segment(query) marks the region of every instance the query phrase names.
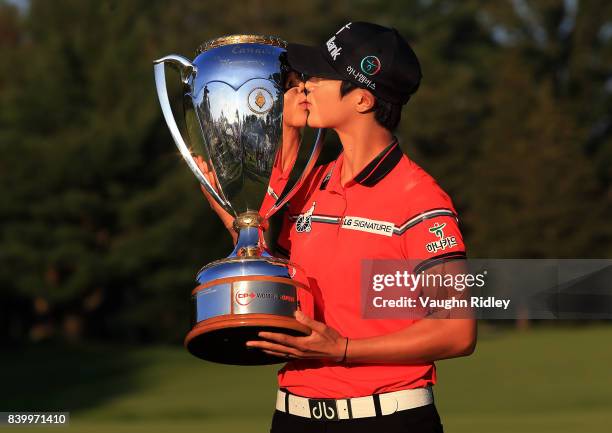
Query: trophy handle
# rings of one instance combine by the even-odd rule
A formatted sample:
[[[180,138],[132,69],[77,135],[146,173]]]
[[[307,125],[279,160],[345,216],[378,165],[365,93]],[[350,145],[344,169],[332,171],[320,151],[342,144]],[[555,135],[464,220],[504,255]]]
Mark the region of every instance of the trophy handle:
[[[265,215],[264,219],[267,219],[286,204],[297,191],[299,190],[308,174],[310,174],[321,152],[326,132],[326,129],[318,129],[314,146],[306,165],[297,181],[288,193],[283,195],[279,198]]]
[[[231,214],[234,214],[234,211],[229,203],[223,198],[219,194],[204,175],[195,161],[179,129],[173,114],[168,95],[165,74],[165,64],[167,63],[178,68],[183,84],[190,86],[193,75],[197,70],[196,66],[192,64],[189,60],[181,56],[175,55],[169,55],[154,61],[154,72],[157,92],[163,114],[173,139],[183,158],[197,179],[219,205]]]

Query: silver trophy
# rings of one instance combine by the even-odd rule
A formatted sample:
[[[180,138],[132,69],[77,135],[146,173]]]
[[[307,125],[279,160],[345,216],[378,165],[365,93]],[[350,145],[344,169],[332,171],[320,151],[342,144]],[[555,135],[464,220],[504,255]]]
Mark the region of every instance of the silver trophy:
[[[185,339],[185,346],[194,356],[214,362],[242,365],[270,364],[284,361],[256,349],[246,348],[245,341],[257,339],[259,331],[268,330],[295,335],[305,335],[310,331],[294,319],[294,312],[299,309],[312,318],[313,302],[306,276],[299,267],[268,252],[263,233],[268,226],[268,219],[288,201],[314,166],[322,146],[324,131],[316,130],[311,145],[304,147],[302,140],[307,114],[306,105],[295,100],[298,90],[287,85],[292,73],[286,65],[286,43],[278,38],[253,35],[232,35],[208,41],[199,48],[197,57],[192,61],[177,55],[170,55],[154,61],[155,82],[162,110],[171,134],[184,160],[208,194],[226,211],[235,217],[233,225],[239,236],[234,250],[227,258],[205,265],[196,276],[198,286],[191,292],[195,311],[193,327]],[[178,68],[183,90],[184,123],[188,139],[184,138],[174,117],[166,85],[165,64]]]

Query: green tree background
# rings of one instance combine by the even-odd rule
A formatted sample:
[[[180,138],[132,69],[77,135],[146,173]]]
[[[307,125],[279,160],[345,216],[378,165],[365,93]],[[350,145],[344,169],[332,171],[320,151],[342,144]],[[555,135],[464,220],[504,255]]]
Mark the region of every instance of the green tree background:
[[[179,342],[190,325],[189,295],[197,268],[230,252],[231,240],[204,200],[192,175],[178,156],[161,115],[153,83],[152,60],[173,52],[193,57],[200,42],[228,33],[272,34],[297,43],[319,43],[335,28],[350,20],[368,20],[397,28],[413,45],[423,64],[423,85],[405,109],[398,135],[407,154],[433,175],[456,202],[470,257],[511,258],[571,258],[612,257],[612,46],[612,4],[605,1],[417,1],[286,2],[276,1],[123,1],[0,1],[0,338],[15,342],[53,338],[110,340],[128,342]]]

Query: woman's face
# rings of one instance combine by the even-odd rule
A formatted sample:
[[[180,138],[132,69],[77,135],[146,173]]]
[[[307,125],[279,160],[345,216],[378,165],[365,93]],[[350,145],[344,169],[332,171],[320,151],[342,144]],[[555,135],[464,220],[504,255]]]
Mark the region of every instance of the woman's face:
[[[311,77],[305,84],[306,90],[308,94],[307,101],[307,107],[309,111],[308,122],[308,126],[315,128],[327,128],[334,129],[339,127],[349,121],[351,115],[355,112],[354,101],[349,97],[341,97],[340,91],[341,81],[323,78]]]
[[[304,84],[297,73],[291,70],[288,75],[285,86],[283,113],[283,122],[285,126],[297,128],[301,128],[305,126],[307,121],[308,113],[306,100],[306,96],[304,92]]]

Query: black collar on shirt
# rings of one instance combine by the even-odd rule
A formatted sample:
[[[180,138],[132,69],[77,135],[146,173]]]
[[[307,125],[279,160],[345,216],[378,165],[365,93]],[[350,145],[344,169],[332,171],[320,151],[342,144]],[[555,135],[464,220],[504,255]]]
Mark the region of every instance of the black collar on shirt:
[[[381,180],[398,164],[402,157],[403,153],[399,145],[398,139],[394,137],[392,143],[388,146],[367,165],[366,165],[354,179],[358,183],[365,186],[370,187],[374,186]]]
[[[357,174],[354,181],[364,186],[371,187],[375,185],[381,180],[398,164],[402,157],[403,153],[395,136],[393,141]],[[321,183],[320,190],[325,190],[330,179],[333,171],[334,164]]]

